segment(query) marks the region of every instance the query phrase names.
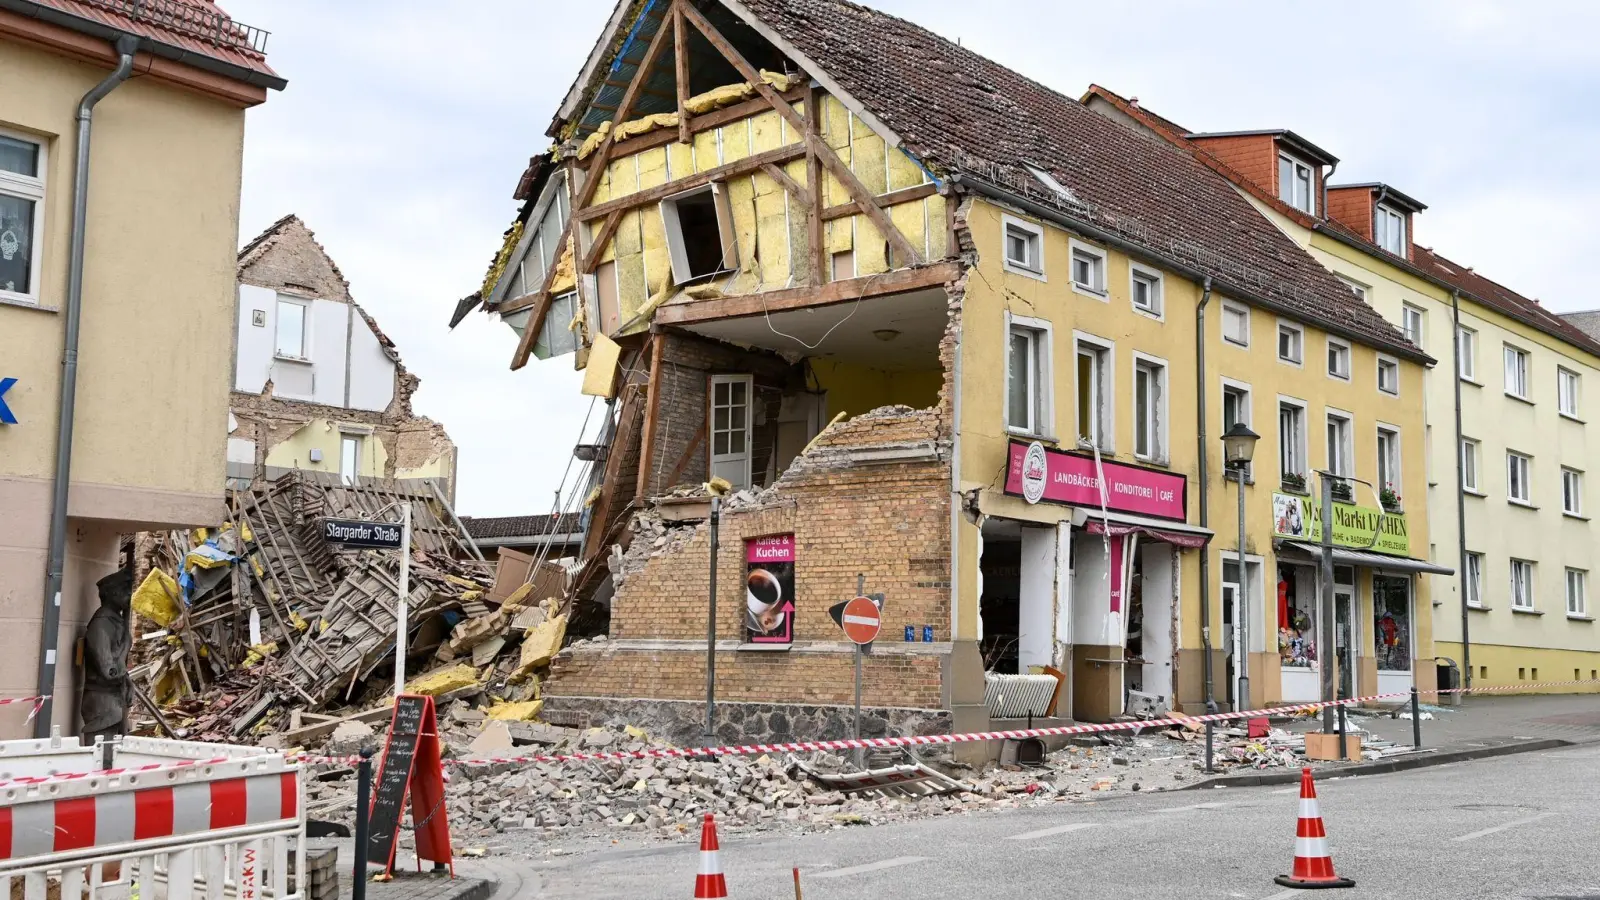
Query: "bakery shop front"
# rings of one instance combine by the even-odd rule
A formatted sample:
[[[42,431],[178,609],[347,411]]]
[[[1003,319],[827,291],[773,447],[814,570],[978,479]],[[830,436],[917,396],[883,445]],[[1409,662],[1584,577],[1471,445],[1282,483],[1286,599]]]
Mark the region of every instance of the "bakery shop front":
[[[1454,570],[1413,556],[1404,513],[1335,502],[1333,512],[1332,642],[1329,646],[1320,578],[1322,527],[1320,503],[1300,494],[1276,493],[1273,498],[1277,656],[1283,702],[1319,701],[1323,665],[1333,665],[1337,695],[1347,697],[1406,692],[1414,685],[1427,690],[1434,682],[1430,610],[1418,608],[1419,580],[1427,574],[1452,575]]]
[[[1106,720],[1126,712],[1174,708],[1180,615],[1187,558],[1207,544],[1212,532],[1187,522],[1187,480],[1181,473],[1106,460],[1091,453],[1059,451],[1035,442],[1012,441],[1003,493],[1023,500],[1038,515],[1029,523],[995,516],[983,524],[982,648],[987,670],[1028,673],[1030,666],[1052,665],[1068,675],[1072,717],[1090,721]],[[1053,522],[1053,528],[1039,528],[1039,520]]]

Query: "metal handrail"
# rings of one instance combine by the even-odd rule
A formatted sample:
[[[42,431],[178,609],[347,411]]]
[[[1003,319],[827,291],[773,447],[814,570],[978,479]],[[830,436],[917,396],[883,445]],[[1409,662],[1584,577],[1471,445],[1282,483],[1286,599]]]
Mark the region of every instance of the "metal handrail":
[[[210,11],[184,0],[77,0],[82,4],[124,16],[135,21],[147,23],[219,46],[231,48],[264,56],[270,32],[240,23],[221,11]]]

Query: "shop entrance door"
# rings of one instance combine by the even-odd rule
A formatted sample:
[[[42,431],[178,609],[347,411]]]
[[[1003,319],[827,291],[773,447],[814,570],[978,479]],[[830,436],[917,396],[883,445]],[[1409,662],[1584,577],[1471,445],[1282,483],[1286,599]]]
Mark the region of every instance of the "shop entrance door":
[[[1338,664],[1338,696],[1342,698],[1355,697],[1355,677],[1357,656],[1353,625],[1354,621],[1354,588],[1348,585],[1335,585],[1335,641]]]
[[[1243,659],[1243,651],[1240,645],[1240,632],[1237,627],[1239,591],[1237,583],[1232,583],[1225,581],[1222,586],[1223,598],[1223,633],[1225,656],[1224,676],[1227,687],[1227,695],[1235,710],[1242,709],[1238,695],[1238,661]]]

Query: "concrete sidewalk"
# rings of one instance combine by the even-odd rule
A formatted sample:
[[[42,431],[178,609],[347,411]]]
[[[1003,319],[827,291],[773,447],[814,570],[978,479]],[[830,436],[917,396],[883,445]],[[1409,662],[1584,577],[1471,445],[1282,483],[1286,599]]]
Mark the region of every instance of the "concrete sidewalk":
[[[1567,745],[1600,742],[1600,692],[1568,695],[1483,695],[1466,698],[1460,707],[1440,707],[1425,703],[1421,731],[1423,752],[1358,762],[1317,764],[1319,778],[1379,774],[1475,759],[1556,748]],[[1393,710],[1352,710],[1349,725],[1384,739],[1410,747],[1413,741],[1413,721],[1391,716],[1409,711],[1409,704]],[[1299,771],[1290,769],[1244,770],[1201,780],[1187,786],[1186,790],[1293,783],[1299,779]],[[1320,729],[1321,716],[1286,725],[1289,730],[1303,733]]]

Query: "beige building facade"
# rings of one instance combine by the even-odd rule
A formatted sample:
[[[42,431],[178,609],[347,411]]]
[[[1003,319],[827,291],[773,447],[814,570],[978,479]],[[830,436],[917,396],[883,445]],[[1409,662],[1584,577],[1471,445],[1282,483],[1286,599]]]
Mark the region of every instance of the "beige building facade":
[[[0,667],[0,697],[36,696],[54,664],[51,711],[38,725],[76,728],[73,645],[98,603],[93,582],[118,567],[118,534],[149,528],[176,528],[216,522],[222,514],[233,292],[245,111],[285,84],[266,64],[253,29],[215,26],[210,42],[111,12],[92,20],[81,16],[90,3],[33,3],[35,16],[0,11],[0,83],[13,86],[0,92],[0,361],[0,379],[15,379],[1,398],[10,412],[0,432],[0,621],[11,641]],[[83,98],[123,62],[114,42],[120,34],[138,39],[127,80],[115,84],[93,110],[92,157],[84,219],[81,313],[61,591],[48,597],[52,514],[67,338],[77,136],[75,115]],[[28,727],[21,714],[0,724],[0,735],[22,738]],[[59,604],[60,628],[40,639],[51,603]]]

